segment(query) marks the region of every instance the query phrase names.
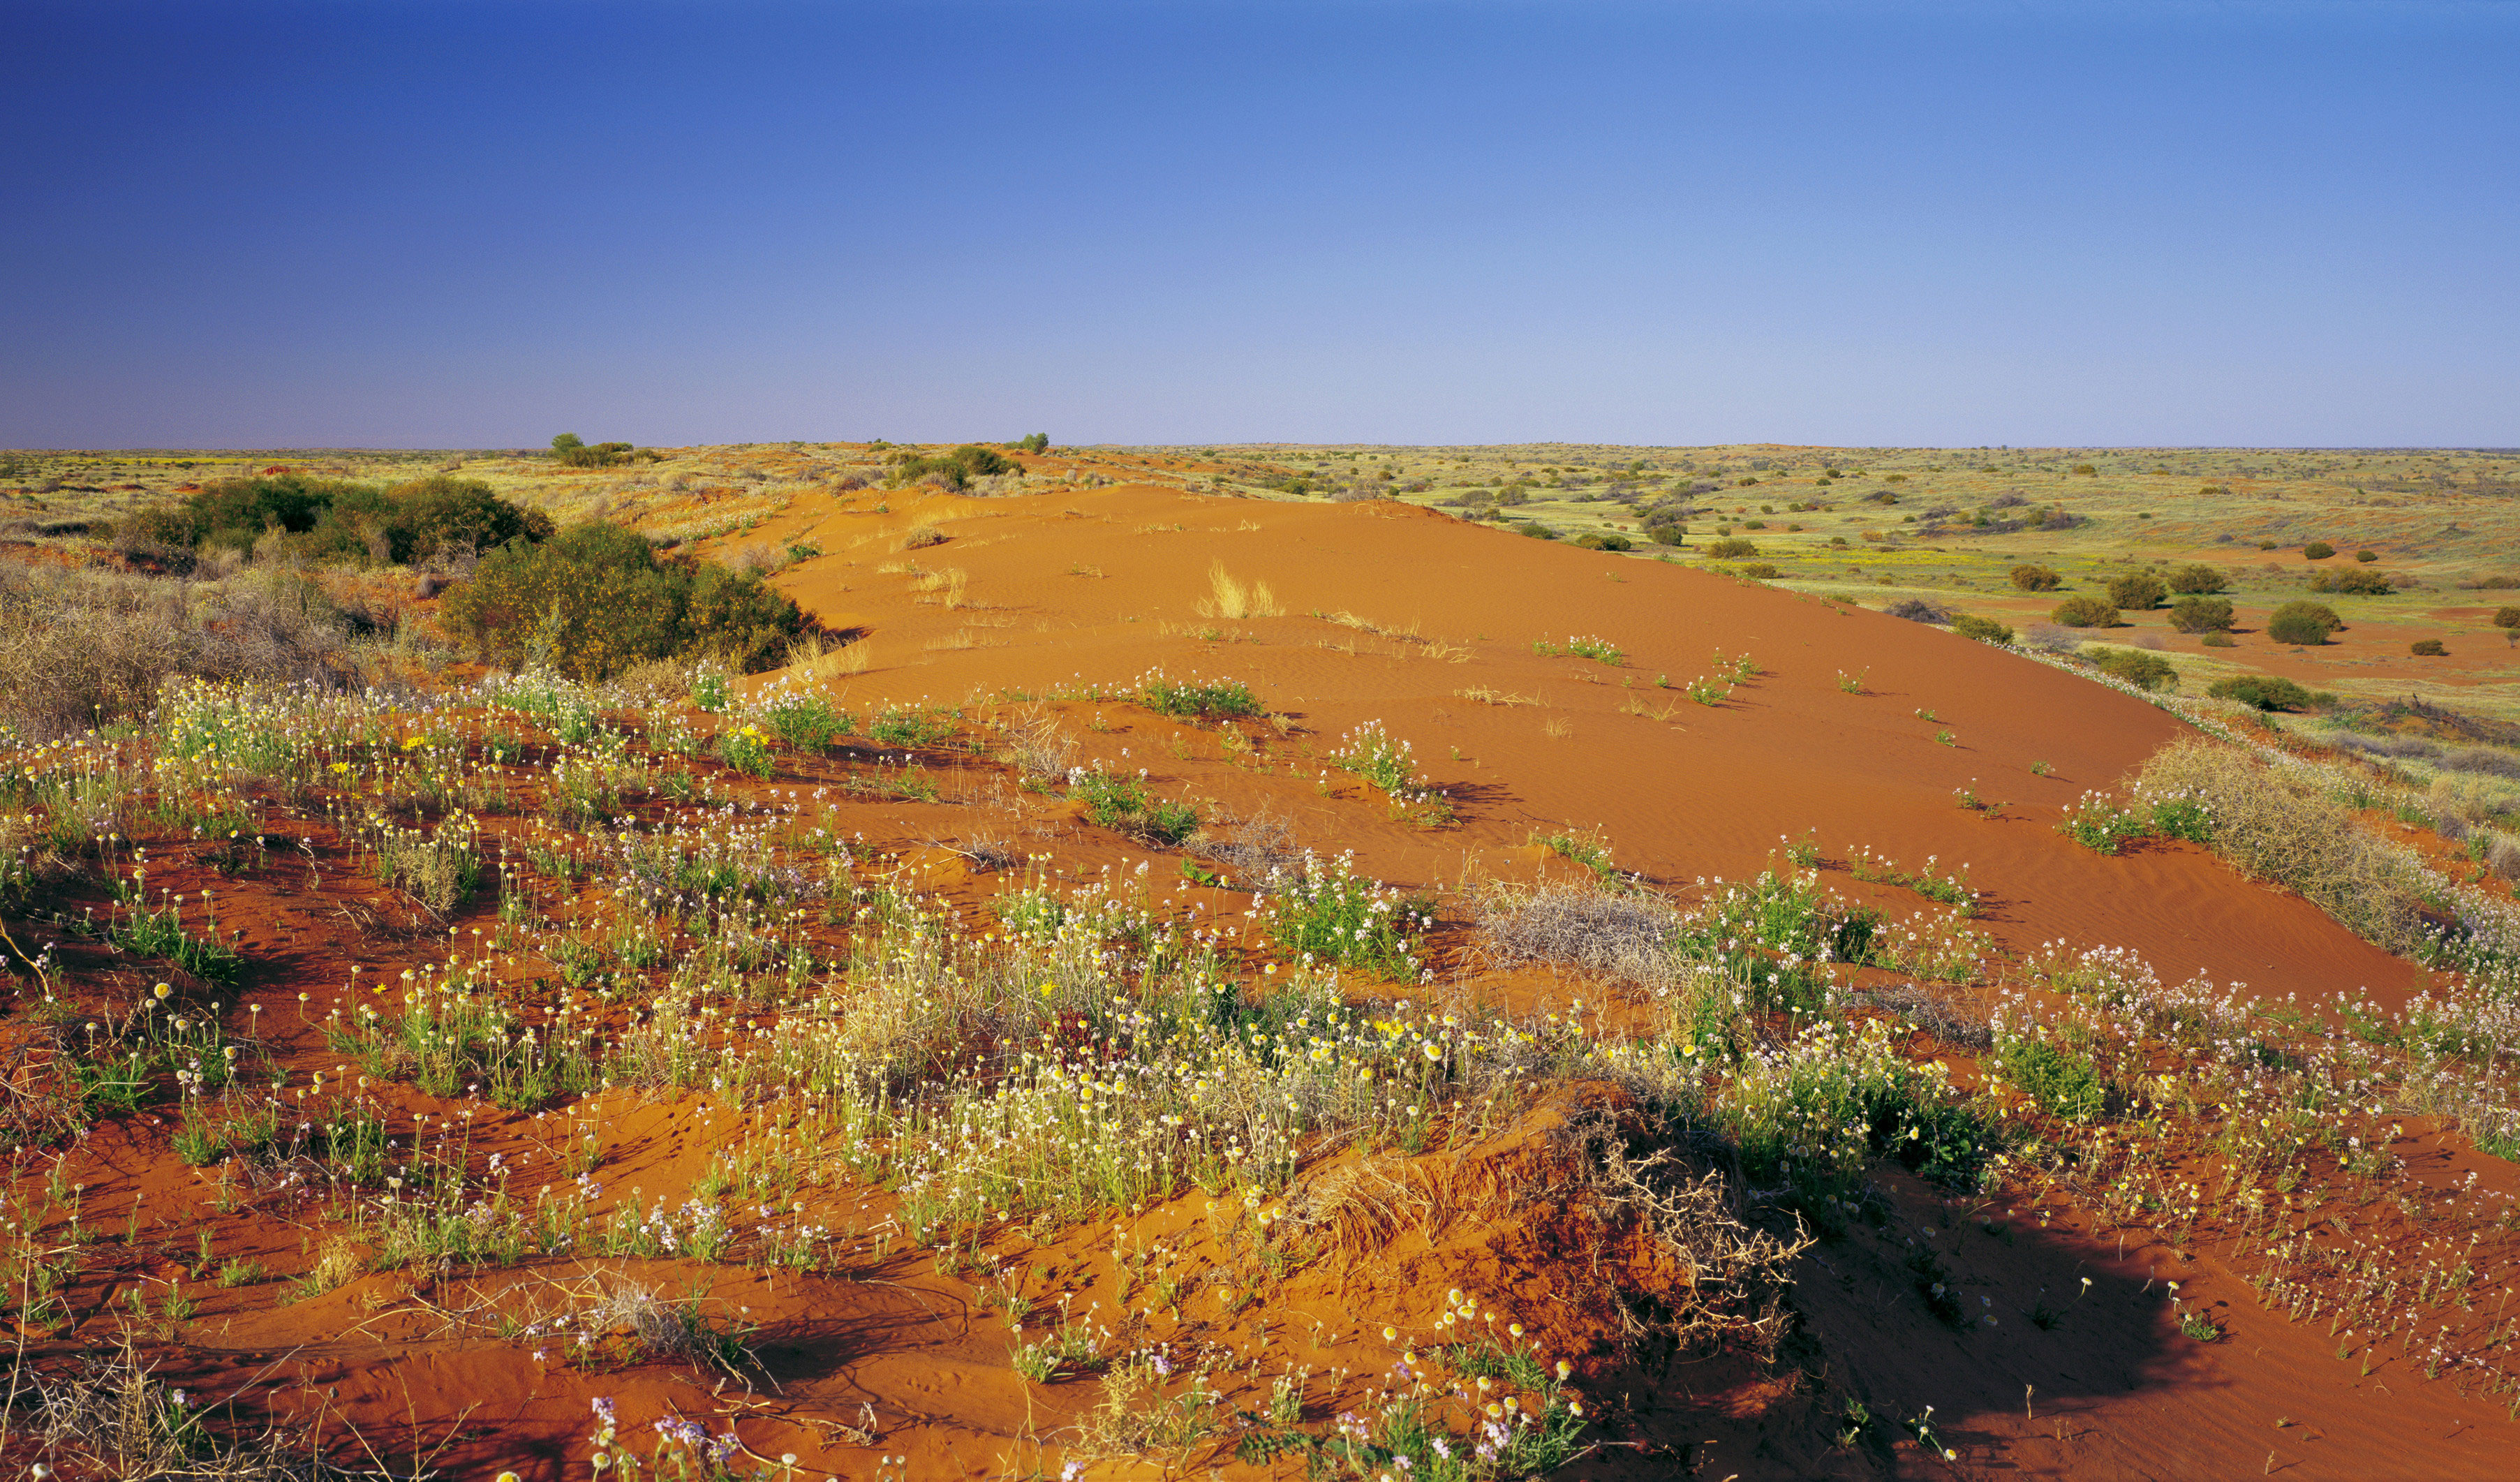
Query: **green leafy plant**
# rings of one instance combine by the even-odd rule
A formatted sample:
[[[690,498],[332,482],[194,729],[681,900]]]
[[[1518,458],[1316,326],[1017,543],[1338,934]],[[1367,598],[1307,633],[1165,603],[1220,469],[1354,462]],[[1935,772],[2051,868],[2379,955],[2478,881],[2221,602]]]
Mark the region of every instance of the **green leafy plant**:
[[[2167,594],[2168,588],[2162,580],[2147,570],[2120,575],[2109,580],[2106,587],[2112,605],[2122,610],[2148,610],[2159,605]]]
[[[2308,711],[2318,703],[2318,696],[2294,681],[2276,676],[2250,674],[2235,676],[2219,681],[2209,687],[2208,694],[2213,697],[2236,700],[2264,710]]]
[[[2087,1058],[2041,1038],[2008,1034],[1997,1036],[1991,1060],[1997,1071],[2051,1114],[2068,1121],[2087,1122],[2098,1117],[2106,1107],[2107,1086],[2098,1069]]]
[[[2119,619],[2118,609],[2106,601],[2089,596],[2068,598],[2051,611],[2052,620],[2062,626],[2081,628],[2115,626]]]
[[[2266,628],[2269,637],[2280,643],[2302,646],[2318,646],[2326,643],[2329,635],[2344,628],[2344,623],[2332,609],[2318,604],[2296,600],[2278,606],[2269,617]]]
[[[450,631],[488,660],[509,664],[545,663],[582,681],[609,677],[638,662],[686,654],[710,654],[746,673],[773,665],[806,624],[794,602],[767,587],[758,575],[685,557],[664,557],[643,536],[623,526],[598,521],[573,527],[539,545],[506,545],[483,560],[472,579],[453,588],[445,598],[440,619]]]
[[[1616,667],[1625,665],[1627,657],[1624,651],[1608,641],[1596,636],[1572,636],[1560,644],[1552,644],[1546,640],[1536,640],[1532,647],[1535,653],[1542,656],[1572,656],[1589,658],[1606,665]]]
[[[2180,682],[2177,668],[2160,654],[2138,649],[2110,648],[2102,651],[2095,658],[2096,666],[2104,673],[2123,682],[2150,691],[2175,690]]]
[[[2227,599],[2193,595],[2181,597],[2173,603],[2169,621],[2177,631],[2193,634],[2228,630],[2233,620],[2233,606]]]
[[[2065,815],[2058,829],[2077,842],[2103,854],[2116,855],[2126,841],[2144,836],[2148,831],[2147,821],[2142,814],[2121,807],[2100,792],[2087,792]]]
[[[1158,713],[1179,717],[1247,718],[1261,714],[1264,706],[1245,683],[1232,678],[1176,681],[1156,670],[1139,680],[1136,692],[1141,702]]]

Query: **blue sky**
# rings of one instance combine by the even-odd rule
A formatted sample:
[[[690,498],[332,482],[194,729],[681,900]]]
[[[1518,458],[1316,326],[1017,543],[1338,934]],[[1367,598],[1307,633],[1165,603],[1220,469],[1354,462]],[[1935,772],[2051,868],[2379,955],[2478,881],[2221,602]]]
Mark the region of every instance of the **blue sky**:
[[[10,205],[0,247],[0,446],[539,445],[560,429],[646,443],[878,437],[1164,441],[2520,444],[2520,4],[1818,3],[1145,3],[795,4],[36,3],[0,5],[0,170]]]

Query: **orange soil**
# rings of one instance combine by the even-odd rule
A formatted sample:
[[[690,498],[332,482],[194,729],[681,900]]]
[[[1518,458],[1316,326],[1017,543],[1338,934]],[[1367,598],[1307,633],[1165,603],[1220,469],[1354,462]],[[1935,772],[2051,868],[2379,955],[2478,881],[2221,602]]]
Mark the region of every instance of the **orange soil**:
[[[1260,504],[1129,485],[1001,498],[809,496],[749,538],[821,544],[778,582],[831,626],[864,633],[865,673],[821,661],[850,709],[1133,681],[1149,668],[1243,678],[1295,727],[1251,766],[1225,757],[1217,735],[1121,703],[1065,705],[1085,762],[1147,770],[1157,790],[1287,819],[1301,843],[1356,851],[1362,870],[1414,888],[1564,868],[1529,846],[1534,831],[1598,827],[1622,867],[1678,895],[1768,866],[1781,837],[1814,832],[1832,862],[1860,844],[1911,866],[1967,864],[2004,945],[2130,946],[2173,981],[2197,972],[2306,1000],[2361,991],[2402,1000],[2425,975],[2186,844],[2102,858],[2055,832],[2058,810],[2123,776],[2181,728],[2152,706],[1939,630],[1683,568],[1607,559],[1392,505]],[[2104,1477],[2507,1475],[2503,1407],[2392,1361],[2361,1375],[2320,1328],[2269,1314],[2216,1262],[2089,1232],[2081,1215],[1946,1196],[1894,1172],[1887,1220],[1803,1256],[1796,1297],[1821,1373],[1618,1357],[1545,1217],[1495,1199],[1300,1271],[1257,1313],[1227,1314],[1210,1299],[1127,1320],[1153,1339],[1348,1370],[1351,1397],[1393,1362],[1385,1323],[1420,1333],[1446,1286],[1469,1289],[1566,1356],[1614,1442],[1560,1474],[1571,1477],[1976,1475]],[[938,1478],[1028,1475],[1092,1386],[1028,1386],[1010,1370],[1005,1322],[924,1253],[858,1249],[847,1275],[800,1277],[683,1262],[549,1262],[509,1271],[380,1273],[286,1307],[270,1282],[225,1289],[206,1282],[195,1243],[293,1276],[311,1262],[314,1204],[278,1194],[218,1214],[216,1174],[174,1159],[164,1105],[85,1136],[61,1163],[92,1228],[139,1231],[146,1257],[107,1263],[70,1291],[71,1335],[23,1334],[30,1362],[108,1340],[114,1305],[177,1280],[202,1309],[155,1352],[164,1374],[217,1400],[251,1394],[450,1477],[584,1478],[590,1399],[612,1396],[630,1428],[670,1413],[733,1422],[758,1457],[796,1451],[815,1474]],[[346,869],[320,815],[266,826],[309,840],[320,876],[283,865],[229,880],[167,841],[152,885],[215,889],[251,964],[241,999],[296,1081],[335,1064],[299,1009],[327,1010],[356,966],[385,975],[440,951],[384,890]],[[744,1306],[781,1388],[752,1394],[660,1364],[588,1372],[486,1325],[598,1268]],[[562,1185],[549,1150],[565,1116],[601,1121],[610,1196],[680,1191],[739,1119],[615,1089],[543,1118],[391,1088],[396,1114],[467,1117],[473,1145],[520,1166],[518,1191]],[[948,896],[975,902],[996,886],[939,848],[1009,829],[1070,874],[1135,866],[1147,849],[1079,822],[1072,805],[1004,789],[991,810],[951,799],[842,805],[844,827],[908,857]],[[1385,817],[1379,800],[1317,759],[1345,730],[1372,719],[1409,741],[1462,822],[1432,832]],[[1111,1224],[1092,1223],[1033,1247],[1006,1230],[993,1241],[1037,1304],[1100,1302],[1116,1327]],[[1999,1325],[1957,1337],[1919,1307],[1899,1263],[1927,1238]],[[1955,1464],[1907,1443],[1833,1450],[1833,1395],[1866,1390],[1885,1425],[1930,1407]],[[1206,1200],[1196,1195],[1117,1220],[1132,1245],[1170,1241],[1193,1262],[1227,1260]],[[2445,1185],[2477,1169],[2484,1199],[2515,1192],[2511,1167],[2412,1126],[2398,1150]],[[1505,1188],[1562,1110],[1543,1106],[1462,1159]],[[1286,615],[1236,620],[1199,614],[1211,563],[1272,588]],[[2157,1278],[2221,1310],[2234,1336],[2209,1348],[2179,1341]],[[67,942],[67,966],[125,1003],[153,971]],[[1468,985],[1533,1007],[1600,991],[1530,970]],[[1718,651],[1748,654],[1759,675],[1711,706],[1682,693]],[[870,1231],[890,1205],[880,1190],[852,1190],[816,1215]],[[1594,634],[1626,651],[1623,667],[1532,651]],[[882,563],[966,573],[958,607]],[[1831,887],[1912,913],[1923,901],[1830,871]],[[837,758],[782,771],[783,791],[844,774]],[[1177,1475],[1152,1461],[1097,1463],[1089,1477]],[[1992,820],[1954,806],[1959,786],[2009,804]],[[1237,1409],[1261,1401],[1230,1365],[1221,1377]],[[904,555],[900,535],[925,523],[948,539]],[[1242,908],[1233,892],[1186,891],[1215,912]],[[2050,1331],[2025,1316],[2043,1301],[2066,1314]],[[842,1432],[872,1414],[872,1447]],[[22,1160],[22,1191],[50,1170]],[[1530,704],[1463,697],[1475,686]]]

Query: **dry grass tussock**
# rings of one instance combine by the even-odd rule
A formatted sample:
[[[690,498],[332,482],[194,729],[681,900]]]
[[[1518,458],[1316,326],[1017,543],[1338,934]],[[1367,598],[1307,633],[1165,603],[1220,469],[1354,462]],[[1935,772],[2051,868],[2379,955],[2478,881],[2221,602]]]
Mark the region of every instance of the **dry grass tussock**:
[[[1591,887],[1552,886],[1527,887],[1491,882],[1475,904],[1484,949],[1499,964],[1539,963],[1562,965],[1644,984],[1669,982],[1675,970],[1669,945],[1680,917],[1670,905],[1648,894],[1614,894]]]
[[[1036,706],[1026,710],[1009,726],[1001,753],[1024,778],[1051,779],[1063,777],[1073,763],[1078,742],[1065,730],[1058,717]]]
[[[2213,847],[2245,873],[2291,888],[2319,906],[2359,935],[2393,952],[2421,958],[2437,940],[2422,908],[2429,883],[2416,864],[2403,851],[2356,828],[2344,807],[2329,798],[2315,777],[2266,767],[2238,748],[2191,737],[2169,744],[2144,764],[2138,776],[2138,791],[2150,798],[2184,796],[2203,804],[2211,813]]]
[[[1302,859],[1285,822],[1265,814],[1202,833],[1190,844],[1192,852],[1221,867],[1229,879],[1240,888],[1260,889],[1299,867]]]
[[[165,680],[192,674],[215,679],[316,683],[335,689],[348,683],[361,668],[352,647],[352,622],[314,583],[292,571],[267,568],[209,582],[175,581],[90,570],[61,570],[0,565],[0,717],[32,736],[62,736],[152,707]]]
[[[1212,597],[1197,601],[1196,611],[1203,617],[1236,620],[1282,615],[1282,610],[1267,582],[1255,581],[1247,587],[1229,573],[1222,561],[1211,564],[1209,578]]]
[[[49,1371],[27,1367],[14,1371],[9,1386],[12,1418],[31,1420],[24,1430],[47,1468],[129,1482],[321,1482],[384,1475],[383,1470],[348,1470],[323,1460],[312,1437],[273,1428],[243,1438],[212,1431],[209,1412],[187,1402],[182,1392],[158,1380],[127,1341],[116,1349],[86,1354],[73,1368]]]

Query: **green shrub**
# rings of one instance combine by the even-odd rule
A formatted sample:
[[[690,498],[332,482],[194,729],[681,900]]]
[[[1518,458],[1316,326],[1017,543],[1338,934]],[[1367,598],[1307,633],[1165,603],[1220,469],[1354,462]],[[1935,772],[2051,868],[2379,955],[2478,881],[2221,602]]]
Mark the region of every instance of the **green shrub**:
[[[2044,1040],[2006,1035],[1996,1042],[1994,1060],[1997,1071],[2053,1115],[2069,1121],[2089,1122],[2106,1110],[2107,1086],[2096,1067],[2088,1058]]]
[[[2214,597],[2182,596],[2173,604],[2169,619],[2173,627],[2183,633],[2207,633],[2228,630],[2233,620],[2233,607],[2228,600]]]
[[[521,508],[498,497],[486,483],[440,474],[400,484],[386,490],[387,519],[384,529],[397,563],[462,551],[485,553],[516,541],[539,542],[551,538],[555,524],[546,513]]]
[[[2112,648],[2102,651],[2095,661],[2102,672],[2122,681],[2149,691],[2175,690],[2180,682],[2176,668],[2161,655],[2141,650]]]
[[[1662,524],[1648,527],[1645,532],[1649,540],[1656,544],[1666,546],[1681,546],[1687,534],[1686,526],[1678,524]]]
[[[2237,700],[2264,710],[2303,711],[2313,708],[2315,696],[2293,681],[2272,675],[2237,675],[2218,682],[2209,687],[2208,694],[2214,697]]]
[[[2437,639],[2417,640],[2411,645],[2410,651],[2414,656],[2447,656],[2447,651],[2443,642]]]
[[[625,442],[608,442],[587,445],[576,433],[562,433],[552,440],[553,455],[558,462],[571,468],[601,468],[626,462],[635,450],[633,444]]]
[[[1975,1183],[1995,1144],[1982,1119],[1957,1099],[1942,1063],[1914,1064],[1897,1052],[1882,1020],[1860,1025],[1822,1022],[1741,1066],[1716,1115],[1739,1149],[1743,1171],[1754,1184],[1786,1190],[1786,1202],[1825,1229],[1842,1229],[1847,1198],[1863,1186],[1871,1159],[1889,1154],[1931,1179],[1964,1188]]]
[[[1727,538],[1715,541],[1703,548],[1706,555],[1712,559],[1728,560],[1756,557],[1761,553],[1753,541],[1743,538]]]
[[[2228,648],[2236,647],[2235,641],[2228,631],[2213,631],[2205,634],[2200,641],[2202,647],[2219,648]]]
[[[2520,606],[2503,606],[2497,609],[2492,620],[2495,626],[2510,631],[2520,631]]]
[[[2393,590],[2393,583],[2383,572],[2356,567],[2320,572],[2311,580],[2310,590],[2322,593],[2332,592],[2348,595],[2389,595]]]
[[[1576,544],[1585,549],[1617,552],[1631,551],[1634,544],[1622,534],[1589,533],[1577,539]]]
[[[2336,553],[2334,547],[2325,541],[2312,541],[2304,547],[2305,559],[2315,561],[2328,559]]]
[[[1196,831],[1200,821],[1197,812],[1189,805],[1151,795],[1142,778],[1119,778],[1098,769],[1077,775],[1071,793],[1085,804],[1089,818],[1098,825],[1127,832],[1152,843],[1177,844]]]
[[[2115,625],[2120,617],[2117,610],[2110,603],[2097,598],[2084,596],[2066,599],[2051,611],[2051,619],[2060,625],[2079,628],[2107,627]]]
[[[2061,576],[2051,568],[2034,564],[2021,564],[2011,568],[2010,579],[2013,586],[2024,591],[2053,591],[2061,585]]]
[[[1516,533],[1532,538],[1547,540],[1554,540],[1559,538],[1559,532],[1536,520],[1523,522],[1513,527]]]
[[[177,504],[153,506],[126,518],[123,542],[176,548],[251,550],[266,536],[277,534],[291,553],[317,561],[401,563],[459,551],[485,552],[515,541],[539,541],[553,534],[551,517],[499,499],[486,483],[439,474],[380,490],[371,485],[316,479],[293,473],[218,481]]]
[[[2175,568],[2168,576],[2168,586],[2173,593],[2201,595],[2219,593],[2229,584],[2227,574],[2214,566],[2202,563],[2190,563]]]
[[[1738,570],[1741,575],[1755,580],[1772,581],[1779,579],[1782,573],[1779,568],[1769,562],[1761,561],[1743,564]]]
[[[1147,707],[1168,716],[1191,717],[1245,718],[1262,714],[1263,705],[1245,683],[1230,678],[1207,681],[1175,681],[1157,671],[1140,679],[1137,696]]]
[[[2333,610],[2321,605],[2296,600],[2280,606],[2269,617],[2266,630],[2270,637],[2280,643],[2304,646],[2323,645],[2331,633],[2345,626]]]
[[[1283,951],[1367,970],[1404,983],[1417,977],[1420,966],[1414,954],[1414,938],[1422,930],[1431,907],[1426,902],[1407,898],[1356,874],[1348,857],[1326,863],[1308,853],[1300,876],[1291,872],[1280,876],[1269,908],[1273,932]]]
[[[895,460],[890,477],[895,484],[907,484],[926,480],[957,491],[967,489],[976,477],[1021,472],[1021,467],[995,450],[969,443],[936,456],[902,454]]]
[[[2354,560],[2359,562],[2367,563],[2378,561],[2378,553],[2370,549],[2360,549],[2355,553]]]
[[[785,689],[784,679],[772,693],[763,696],[758,714],[760,726],[785,743],[800,749],[819,752],[827,749],[833,741],[854,731],[855,717],[832,706],[825,696],[816,691]]]
[[[2149,829],[2143,814],[2120,807],[2105,794],[2088,791],[2064,816],[2057,830],[2081,844],[2102,854],[2115,855],[2126,840],[2144,837]]]
[[[719,735],[714,749],[719,758],[735,769],[763,780],[770,779],[774,770],[765,736],[757,727],[748,724]]]
[[[2011,642],[2015,631],[2009,626],[1999,621],[1976,614],[1962,613],[1955,616],[1952,622],[1953,630],[1963,637],[1989,643],[2005,644]]]
[[[2161,578],[2147,571],[2131,573],[2112,578],[2106,585],[2112,604],[2122,610],[2147,611],[2159,605],[2169,591]]]
[[[574,527],[540,545],[510,544],[485,557],[472,579],[449,591],[440,618],[447,629],[488,660],[505,664],[547,663],[580,680],[604,678],[650,659],[706,653],[744,673],[771,666],[806,623],[796,604],[764,585],[759,576],[684,557],[662,558],[645,538],[624,526],[597,520]]]
[[[1008,445],[1012,448],[1026,452],[1037,454],[1045,453],[1052,446],[1046,432],[1035,432],[1026,435]]]

